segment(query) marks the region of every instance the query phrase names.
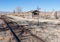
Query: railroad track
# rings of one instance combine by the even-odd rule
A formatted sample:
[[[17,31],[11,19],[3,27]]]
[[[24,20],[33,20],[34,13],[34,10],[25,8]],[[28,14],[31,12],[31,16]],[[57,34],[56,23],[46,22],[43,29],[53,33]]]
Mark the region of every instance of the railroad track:
[[[10,25],[12,25],[10,23],[14,24],[13,23],[13,22],[8,19],[10,18],[8,18],[4,16],[3,15],[2,19],[6,24],[8,29],[9,29],[15,38],[17,42],[21,42],[21,41],[15,33]]]
[[[16,41],[17,42],[27,42],[26,39],[27,41],[29,36],[34,38],[38,40],[38,41],[39,42],[46,42],[40,38],[32,33],[31,32],[28,28],[27,30],[24,25],[18,25],[17,23],[10,20],[12,18],[9,17],[3,16],[1,17],[2,19],[6,24],[8,29],[10,30],[14,37]],[[37,42],[37,41],[33,41],[36,42]],[[24,33],[25,33],[25,34],[24,35]],[[31,39],[31,38],[30,37],[30,39]],[[29,42],[29,41],[28,40],[28,42]],[[30,42],[31,42],[31,41],[30,40]]]

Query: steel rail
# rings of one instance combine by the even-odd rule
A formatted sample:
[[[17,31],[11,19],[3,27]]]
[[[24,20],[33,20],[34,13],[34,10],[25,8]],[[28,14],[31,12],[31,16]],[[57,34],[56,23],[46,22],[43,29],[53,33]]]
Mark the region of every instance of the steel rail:
[[[8,21],[4,19],[6,18],[2,18],[2,19],[6,24],[8,28],[11,32],[15,38],[17,42],[21,42],[21,41],[18,37],[14,32],[10,26],[7,22]]]

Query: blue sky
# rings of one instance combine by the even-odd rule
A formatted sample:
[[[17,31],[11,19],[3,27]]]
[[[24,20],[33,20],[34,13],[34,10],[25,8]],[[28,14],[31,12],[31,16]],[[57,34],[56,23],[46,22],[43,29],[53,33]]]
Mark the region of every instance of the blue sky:
[[[37,8],[37,6],[40,6],[38,7],[42,9],[40,10],[46,11],[44,10],[48,11],[52,11],[53,9],[58,10],[60,10],[60,0],[0,0],[0,11],[13,11],[13,10],[17,8],[15,7],[21,7],[22,9],[22,11],[26,11],[33,10]]]

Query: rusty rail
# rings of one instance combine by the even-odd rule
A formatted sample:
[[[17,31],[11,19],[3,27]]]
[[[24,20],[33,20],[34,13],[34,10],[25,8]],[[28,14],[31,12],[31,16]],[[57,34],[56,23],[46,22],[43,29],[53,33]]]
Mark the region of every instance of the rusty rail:
[[[11,32],[15,38],[17,42],[21,42],[21,41],[18,37],[14,32],[12,29],[9,25],[6,19],[5,18],[4,16],[2,19],[6,24],[8,28]]]

